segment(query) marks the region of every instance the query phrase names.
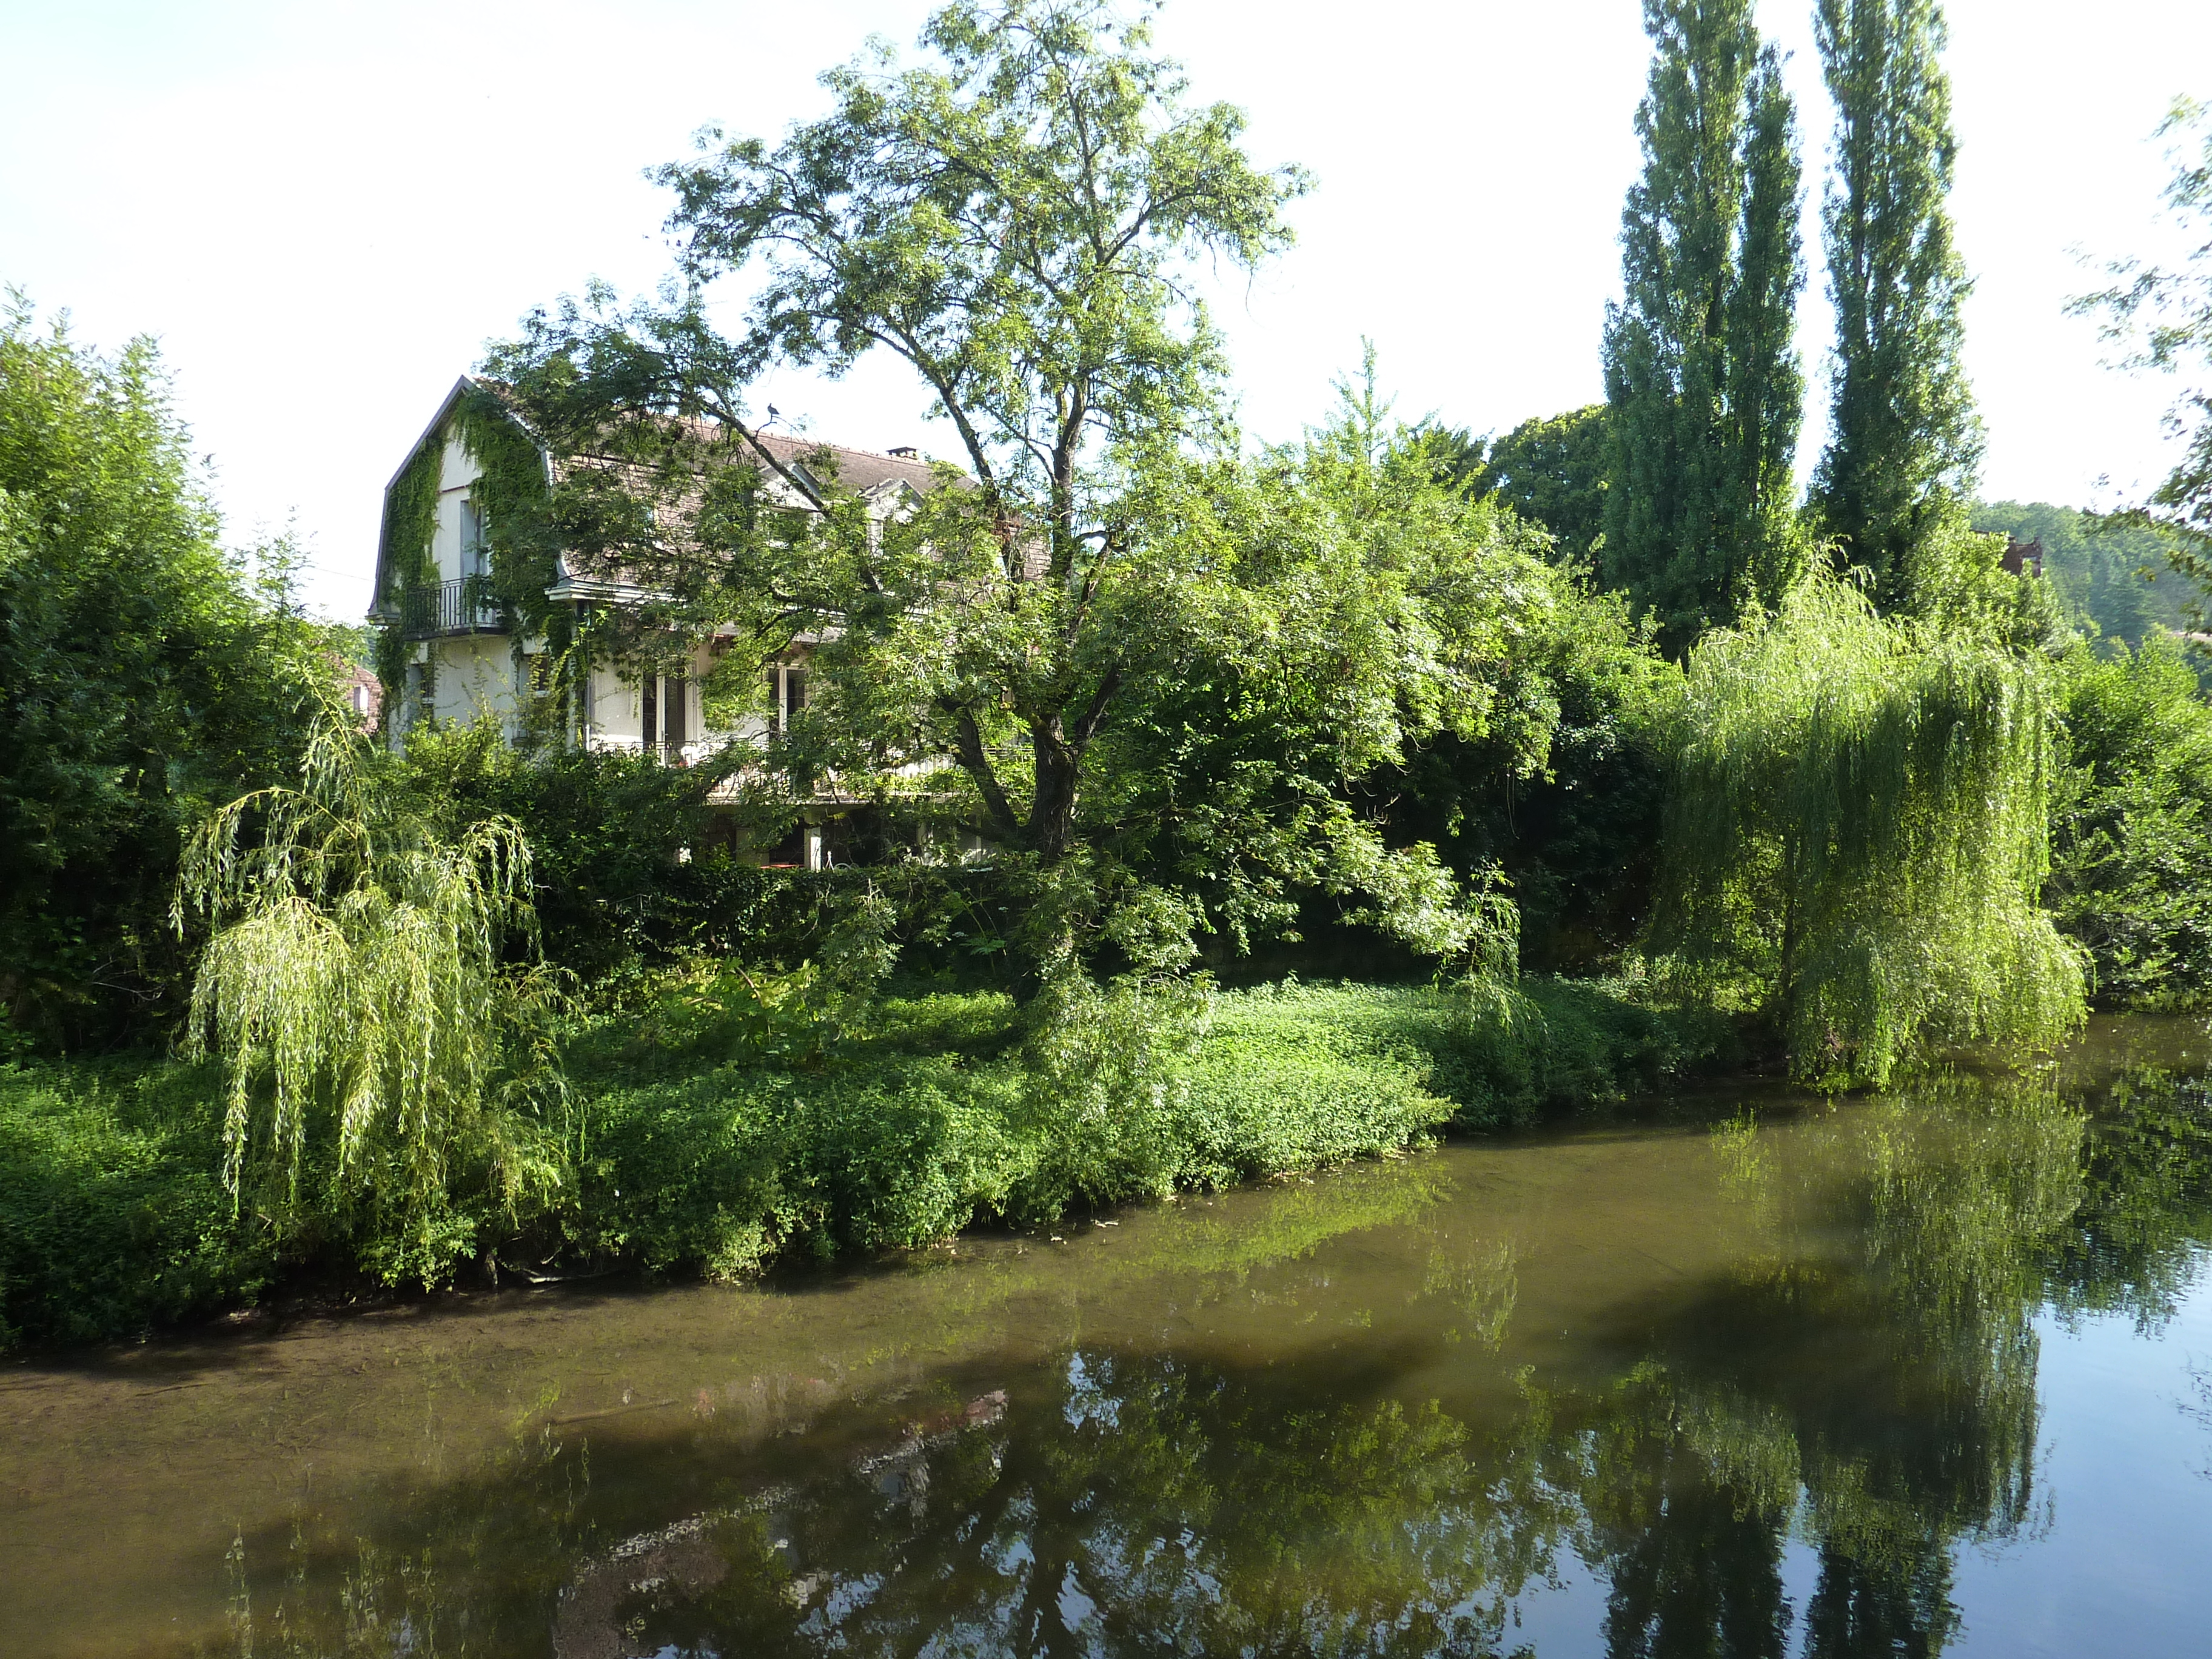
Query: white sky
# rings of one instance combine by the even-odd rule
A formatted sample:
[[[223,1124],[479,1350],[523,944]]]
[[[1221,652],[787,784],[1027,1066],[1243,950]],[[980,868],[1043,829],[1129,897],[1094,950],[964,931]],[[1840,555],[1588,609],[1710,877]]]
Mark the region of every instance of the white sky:
[[[381,488],[450,382],[522,313],[595,276],[636,291],[662,273],[665,199],[640,171],[688,153],[690,132],[709,120],[769,138],[825,106],[814,76],[881,33],[909,51],[927,0],[495,2],[327,0],[0,0],[11,64],[0,113],[0,276],[105,349],[143,331],[160,337],[236,544],[294,520],[310,544],[310,598],[337,617],[366,606]],[[1255,160],[1304,163],[1320,187],[1294,210],[1300,245],[1255,281],[1218,296],[1250,432],[1285,439],[1327,411],[1329,383],[1373,337],[1400,411],[1492,430],[1597,398],[1602,305],[1618,289],[1618,213],[1638,161],[1631,124],[1648,63],[1636,0],[1473,0],[1462,5],[1170,0],[1159,37],[1188,68],[1193,99],[1246,108]],[[1984,494],[2075,501],[2144,487],[2166,470],[2159,418],[2176,387],[2106,371],[2091,325],[2060,314],[2065,296],[2095,283],[2074,250],[2102,258],[2169,248],[2154,222],[2166,164],[2149,134],[2177,92],[2212,97],[2212,7],[2199,0],[1952,0],[1950,65],[1963,157],[1954,212],[1978,289],[1968,309],[1968,362],[1990,434]],[[945,447],[917,386],[888,362],[834,385],[784,374],[757,392],[818,435],[865,447]],[[1811,0],[1761,1],[1762,25],[1792,52],[1811,180],[1826,158],[1828,112],[1810,42]],[[1817,454],[1826,317],[1817,262],[1801,328],[1816,396],[1802,465]]]

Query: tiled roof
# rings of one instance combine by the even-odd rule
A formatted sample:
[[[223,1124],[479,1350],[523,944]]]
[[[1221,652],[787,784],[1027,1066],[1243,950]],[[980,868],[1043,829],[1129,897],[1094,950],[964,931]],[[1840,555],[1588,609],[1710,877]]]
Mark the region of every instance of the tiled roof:
[[[933,467],[917,453],[896,454],[831,444],[803,435],[769,431],[755,433],[756,441],[784,468],[808,470],[820,486],[832,483],[819,462],[809,466],[808,458],[826,452],[833,459],[836,489],[866,495],[893,482],[925,492],[940,482]],[[410,455],[443,428],[457,401],[471,384],[505,398],[508,388],[497,382],[471,376],[458,381]],[[564,580],[575,578],[637,586],[637,578],[630,572],[614,568],[581,568],[586,561],[564,558]],[[376,592],[385,592],[388,550],[380,534]],[[774,492],[796,506],[801,501],[767,468]],[[740,443],[731,446],[735,453],[750,459],[749,446]],[[574,462],[572,458],[555,457],[556,468]]]
[[[852,448],[770,431],[755,434],[758,441],[781,462],[789,466],[810,453],[826,450],[836,459],[836,482],[842,489],[859,493],[890,480],[903,482],[920,490],[928,489],[936,483],[930,463],[917,455],[903,456]]]

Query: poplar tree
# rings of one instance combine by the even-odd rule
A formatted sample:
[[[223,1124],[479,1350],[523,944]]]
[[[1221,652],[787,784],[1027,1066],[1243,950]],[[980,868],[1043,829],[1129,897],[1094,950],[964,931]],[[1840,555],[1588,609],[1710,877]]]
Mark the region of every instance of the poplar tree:
[[[1749,0],[1645,0],[1645,26],[1657,49],[1648,91],[1636,117],[1646,169],[1629,193],[1623,216],[1625,299],[1608,309],[1604,358],[1612,437],[1602,563],[1607,577],[1657,612],[1668,642],[1680,650],[1706,621],[1726,617],[1747,592],[1771,602],[1793,576],[1792,466],[1802,414],[1802,375],[1792,340],[1795,302],[1804,280],[1797,220],[1801,174],[1793,101],[1782,82],[1780,54],[1759,42]]]
[[[1838,329],[1832,370],[1832,432],[1815,477],[1812,497],[1820,524],[1850,562],[1871,572],[1877,600],[1892,606],[1905,598],[1913,557],[1970,489],[1980,457],[1981,433],[1961,362],[1962,304],[1972,286],[1954,246],[1946,201],[1956,168],[1948,82],[1939,62],[1945,27],[1936,0],[1820,0],[1815,32],[1827,85],[1837,108],[1836,167],[1824,209],[1825,235]]]

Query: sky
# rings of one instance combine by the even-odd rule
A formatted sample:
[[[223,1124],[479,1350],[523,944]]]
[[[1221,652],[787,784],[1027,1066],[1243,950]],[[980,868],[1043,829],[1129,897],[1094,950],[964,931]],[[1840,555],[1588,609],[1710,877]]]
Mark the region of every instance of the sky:
[[[668,267],[665,197],[643,171],[685,155],[704,124],[769,138],[828,107],[816,76],[881,35],[910,55],[929,0],[580,1],[0,0],[11,66],[0,109],[0,281],[106,350],[142,333],[159,339],[234,545],[292,528],[307,547],[308,599],[333,617],[356,618],[368,605],[381,490],[453,380],[528,311],[598,277],[628,293],[649,289]],[[1370,337],[1399,413],[1492,432],[1597,399],[1604,305],[1618,295],[1620,201],[1640,165],[1632,121],[1650,62],[1636,0],[1469,0],[1447,4],[1168,0],[1157,34],[1187,69],[1192,100],[1242,106],[1255,160],[1307,167],[1319,187],[1291,210],[1298,244],[1253,278],[1208,279],[1249,434],[1279,441],[1321,418]],[[2152,132],[2176,94],[2212,98],[2212,6],[2197,0],[1950,0],[1948,56],[1961,160],[1952,210],[1976,289],[1966,307],[1967,361],[1988,433],[1984,495],[2102,504],[2142,493],[2171,464],[2160,420],[2176,386],[2112,371],[2093,325],[2063,310],[2117,256],[2172,254],[2175,234],[2156,218],[2169,163]],[[817,437],[866,448],[949,447],[915,381],[896,363],[865,362],[841,383],[781,372],[755,394]],[[1811,0],[1759,0],[1760,27],[1790,52],[1808,173],[1807,245],[1814,252],[1831,118],[1811,41]],[[1816,252],[1800,331],[1813,395],[1800,465],[1808,471],[1821,442],[1828,313]]]

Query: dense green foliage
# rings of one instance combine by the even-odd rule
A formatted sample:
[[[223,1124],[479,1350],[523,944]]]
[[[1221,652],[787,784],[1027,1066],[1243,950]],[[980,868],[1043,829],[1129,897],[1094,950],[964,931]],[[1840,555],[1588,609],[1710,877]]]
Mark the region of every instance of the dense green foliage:
[[[1980,452],[1980,432],[1962,363],[1962,302],[1972,287],[1953,243],[1947,200],[1956,167],[1948,82],[1938,61],[1945,34],[1937,0],[1820,0],[1814,21],[1824,73],[1838,112],[1837,174],[1825,205],[1824,222],[1837,334],[1832,375],[1832,434],[1814,481],[1812,504],[1823,531],[1839,543],[1846,558],[1869,573],[1881,603],[1899,599],[1908,563],[1955,500],[1969,491]]]
[[[1475,489],[1495,495],[1524,520],[1541,526],[1554,537],[1559,554],[1583,565],[1593,562],[1605,526],[1606,495],[1611,454],[1607,409],[1601,403],[1550,417],[1531,417],[1491,442],[1468,481]]]
[[[241,1225],[222,1181],[218,1081],[208,1068],[109,1062],[28,1061],[0,1068],[0,1346],[24,1340],[78,1342],[141,1336],[151,1328],[251,1300],[269,1282],[276,1263],[268,1243]]]
[[[1395,837],[1433,842],[1450,866],[1470,876],[1494,866],[1506,878],[1519,917],[1522,962],[1540,971],[1584,974],[1607,970],[1637,944],[1648,915],[1659,834],[1665,720],[1679,689],[1679,675],[1653,652],[1649,631],[1630,623],[1624,596],[1589,593],[1569,580],[1559,582],[1555,603],[1528,615],[1498,688],[1498,706],[1521,711],[1516,724],[1493,720],[1492,734],[1470,741],[1446,732],[1413,751],[1402,767],[1384,775],[1395,799],[1385,815]],[[1544,744],[1538,761],[1517,736],[1532,726]]]
[[[1778,615],[1711,634],[1692,652],[1673,759],[1653,947],[1690,979],[1740,986],[1780,1017],[1796,1072],[1815,1079],[1885,1080],[1899,1060],[1932,1042],[2055,1042],[2083,1017],[2083,967],[2039,905],[2048,865],[2048,692],[2033,665],[1971,635],[1881,619],[1863,595],[1817,570],[1793,590]]]
[[[2065,731],[2065,759],[2054,781],[2049,902],[2060,927],[2087,949],[2100,998],[2121,1006],[2154,1006],[2201,1002],[2212,990],[2212,709],[2177,647],[2162,634],[2153,634],[2137,652],[2122,646],[2108,655],[2077,644],[2057,665],[2058,701]]]
[[[1608,307],[1604,351],[1611,447],[1601,564],[1608,580],[1658,613],[1668,645],[1679,653],[1706,623],[1728,619],[1747,595],[1771,603],[1802,559],[1795,526],[1792,468],[1802,416],[1802,375],[1793,341],[1794,306],[1804,280],[1797,224],[1801,181],[1794,110],[1776,49],[1761,46],[1748,0],[1644,0],[1644,22],[1656,48],[1648,92],[1636,115],[1645,170],[1629,192],[1622,219],[1624,301]]]
[[[1973,506],[1971,522],[1976,532],[2003,533],[2020,542],[2040,542],[2044,553],[2044,574],[2069,624],[2088,633],[2138,647],[2154,634],[2186,629],[2190,620],[2191,597],[2186,578],[2169,563],[2179,544],[2172,536],[2145,526],[2114,523],[2074,509],[2045,503],[1989,502]]]
[[[501,818],[517,824],[531,851],[529,873],[538,939],[545,960],[588,982],[630,968],[750,940],[758,948],[778,931],[766,915],[771,884],[803,888],[802,878],[732,864],[721,852],[707,797],[723,775],[718,768],[674,769],[634,752],[587,750],[566,744],[516,745],[493,720],[425,729],[410,735],[396,787],[451,838],[473,823]]]
[[[1072,1210],[1394,1154],[1452,1123],[1488,1127],[1665,1083],[1731,1056],[1729,1027],[1696,1012],[1653,1012],[1606,985],[1529,980],[1517,991],[1294,986],[1237,994],[1072,988],[1048,1020],[999,992],[855,997],[811,969],[781,975],[713,959],[643,984],[584,1023],[568,1053],[573,1132],[561,1149],[565,1176],[507,1198],[457,1177],[442,1236],[425,1239],[419,1211],[363,1201],[380,1174],[349,1179],[331,1133],[309,1133],[298,1199],[240,1212],[219,1176],[226,1146],[224,1081],[210,1067],[173,1065],[0,1071],[0,1315],[18,1340],[55,1341],[123,1336],[256,1297],[279,1275],[319,1272],[337,1285],[421,1274],[436,1249],[525,1271],[601,1266],[734,1276],[777,1258],[922,1246],[981,1221],[1046,1226]]]
[[[185,1053],[219,1054],[227,1075],[223,1134],[225,1186],[280,1236],[361,1212],[351,1224],[384,1279],[437,1283],[476,1248],[490,1212],[513,1216],[561,1182],[562,1156],[552,1111],[562,1092],[544,1053],[546,987],[504,966],[506,938],[531,930],[530,850],[511,820],[480,818],[450,839],[412,811],[347,710],[331,700],[309,741],[298,783],[245,795],[212,815],[190,840],[178,884],[177,925],[204,919],[212,928],[194,982]]]
[[[285,771],[303,732],[313,683],[328,678],[323,631],[301,618],[279,580],[257,588],[239,561],[225,554],[152,342],[135,341],[112,360],[76,344],[59,325],[41,331],[21,296],[11,296],[0,319],[0,1052],[22,1040],[79,1048],[131,1040],[168,1015],[189,966],[165,926],[180,831],[210,804]],[[283,549],[264,566],[282,575]]]

